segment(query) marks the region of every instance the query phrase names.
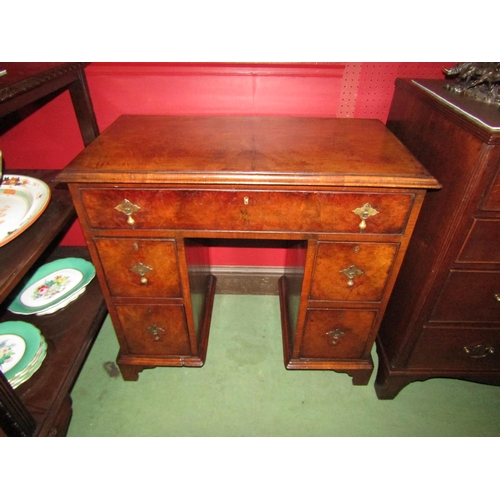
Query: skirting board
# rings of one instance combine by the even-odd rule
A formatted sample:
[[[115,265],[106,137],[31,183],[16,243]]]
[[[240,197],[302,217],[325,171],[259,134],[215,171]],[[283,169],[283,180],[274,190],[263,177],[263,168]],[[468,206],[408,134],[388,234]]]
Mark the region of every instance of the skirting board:
[[[217,284],[216,293],[221,294],[256,295],[278,295],[278,280],[284,273],[284,267],[278,267],[240,266],[211,266],[211,273],[217,277]]]

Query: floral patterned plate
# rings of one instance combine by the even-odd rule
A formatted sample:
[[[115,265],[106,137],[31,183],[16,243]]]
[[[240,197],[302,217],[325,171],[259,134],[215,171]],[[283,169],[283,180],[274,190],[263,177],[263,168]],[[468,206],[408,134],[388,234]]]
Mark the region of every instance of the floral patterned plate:
[[[76,292],[72,294],[62,301],[57,303],[54,307],[51,307],[40,312],[36,313],[38,317],[39,316],[51,314],[65,307],[70,303],[77,299],[81,295],[86,291],[86,287],[82,287],[84,288],[79,288]]]
[[[21,337],[14,334],[0,334],[0,372],[5,373],[15,367],[22,358],[26,349],[26,341]]]
[[[8,307],[11,312],[24,315],[45,313],[49,310],[54,312],[62,307],[70,302],[69,298],[76,294],[90,282],[95,275],[95,269],[92,263],[80,258],[65,258],[51,262],[40,267],[34,274],[23,289]]]
[[[51,192],[49,186],[41,180],[26,176],[16,175],[4,175],[0,187],[0,247],[11,241],[25,230],[38,219],[49,203],[51,196]]]
[[[26,369],[37,355],[43,340],[40,331],[32,324],[20,321],[7,321],[0,324],[0,344],[4,344],[3,353],[5,360],[0,367],[1,370],[9,381],[19,373]],[[9,359],[20,357],[16,362],[9,364]]]

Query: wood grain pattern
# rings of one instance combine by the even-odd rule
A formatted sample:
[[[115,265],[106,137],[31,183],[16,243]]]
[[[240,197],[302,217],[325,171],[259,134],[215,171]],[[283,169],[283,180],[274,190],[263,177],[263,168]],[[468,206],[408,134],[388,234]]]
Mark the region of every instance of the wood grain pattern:
[[[368,120],[266,117],[216,117],[122,116],[60,174],[58,179],[68,183],[93,258],[120,344],[118,363],[125,380],[136,380],[141,369],[158,366],[201,366],[205,359],[215,282],[206,250],[212,240],[277,240],[286,248],[287,264],[279,283],[285,368],[291,369],[329,369],[350,374],[354,384],[367,384],[373,368],[371,348],[416,220],[426,188],[439,188],[439,184],[380,122]],[[153,269],[143,284],[129,273],[135,256]],[[148,315],[159,325],[168,323],[173,337],[151,340]],[[341,270],[353,264],[363,270],[352,286]],[[329,341],[329,332],[342,327],[347,333],[336,349]],[[356,210],[368,203],[375,209],[364,225]],[[126,200],[138,207],[131,216],[115,208]]]

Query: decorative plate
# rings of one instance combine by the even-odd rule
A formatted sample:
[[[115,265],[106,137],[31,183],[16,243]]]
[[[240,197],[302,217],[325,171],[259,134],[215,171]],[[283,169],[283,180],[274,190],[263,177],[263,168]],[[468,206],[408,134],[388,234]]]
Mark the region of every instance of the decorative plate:
[[[20,234],[39,218],[49,203],[51,196],[51,192],[49,186],[43,181],[30,177],[18,175],[4,175],[0,187],[0,246],[4,245],[12,240]]]
[[[8,336],[8,340],[16,336],[21,338],[24,342],[24,351],[18,361],[11,367],[6,366],[5,372],[2,364],[2,371],[7,379],[9,380],[28,366],[38,352],[42,341],[40,330],[30,323],[19,321],[9,321],[0,323],[0,340],[4,336]],[[23,350],[22,342],[15,343],[11,340],[9,349],[13,351],[15,356],[17,349]]]
[[[69,299],[90,282],[95,275],[95,268],[92,263],[80,258],[64,258],[45,264],[38,269],[8,308],[12,312],[25,315],[41,313],[51,309],[55,312],[63,302],[70,303]]]
[[[29,379],[41,366],[46,356],[47,352],[47,345],[42,335],[41,338],[41,343],[39,348],[37,352],[32,360],[29,364],[23,371],[19,372],[8,380],[10,384],[14,389]]]
[[[52,314],[61,309],[65,307],[70,303],[74,301],[81,295],[86,291],[86,287],[78,288],[77,291],[69,296],[64,300],[58,303],[54,306],[44,310],[37,313],[36,312],[37,316]]]
[[[26,349],[26,342],[22,337],[12,334],[0,334],[0,372],[5,373],[15,367],[22,358]]]

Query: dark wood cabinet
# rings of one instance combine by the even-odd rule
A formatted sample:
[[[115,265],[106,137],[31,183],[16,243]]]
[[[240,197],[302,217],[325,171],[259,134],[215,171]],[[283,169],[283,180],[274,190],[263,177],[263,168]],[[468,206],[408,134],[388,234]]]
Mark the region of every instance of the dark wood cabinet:
[[[126,116],[121,117],[60,173],[59,180],[68,182],[99,278],[120,345],[117,361],[125,380],[136,380],[143,369],[160,366],[202,366],[206,358],[212,305],[216,287],[206,249],[212,240],[271,240],[283,243],[290,262],[279,282],[285,367],[289,369],[328,369],[350,374],[354,384],[367,384],[374,367],[370,352],[426,190],[440,186],[380,121],[369,120],[262,117]]]
[[[498,244],[500,240],[500,115],[498,106],[474,101],[447,91],[442,80],[398,80],[389,115],[387,126],[442,185],[442,189],[428,193],[379,332],[378,347],[380,366],[375,388],[380,399],[394,398],[409,382],[437,377],[447,377],[498,385],[500,381],[500,256]]]
[[[62,310],[46,316],[19,316],[8,311],[7,307],[35,270],[43,264],[60,258],[75,257],[90,259],[88,251],[85,247],[58,247],[60,240],[77,216],[68,189],[54,180],[59,170],[9,170],[3,173],[31,176],[42,180],[48,184],[51,190],[51,200],[43,214],[28,229],[0,249],[0,321],[27,321],[39,328],[47,343],[47,354],[42,365],[32,377],[14,390],[0,372],[0,436],[60,436],[66,433],[72,412],[70,392],[95,338],[107,314],[105,303],[97,279],[91,282],[82,296]],[[63,91],[70,91],[84,143],[88,144],[98,135],[97,127],[83,71],[86,63],[4,63],[0,69],[7,69],[7,75],[0,78],[0,132],[4,132],[25,117],[27,112],[47,102]]]

